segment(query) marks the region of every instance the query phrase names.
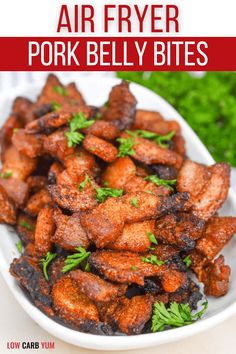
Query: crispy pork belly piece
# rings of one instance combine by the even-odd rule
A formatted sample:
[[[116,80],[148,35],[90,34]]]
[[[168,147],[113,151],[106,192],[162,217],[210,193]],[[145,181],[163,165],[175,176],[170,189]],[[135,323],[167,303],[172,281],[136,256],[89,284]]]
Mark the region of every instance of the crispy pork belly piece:
[[[56,158],[60,160],[60,161],[64,161],[64,159],[75,152],[75,148],[73,147],[69,147],[68,145],[68,141],[66,136],[67,128],[63,128],[54,132],[43,139],[43,148],[45,152],[54,158]]]
[[[48,134],[50,132],[55,129],[63,126],[67,124],[72,119],[74,114],[79,113],[83,113],[86,118],[88,118],[93,115],[94,111],[94,107],[84,106],[75,106],[68,109],[65,108],[65,110],[61,109],[60,111],[52,112],[50,112],[39,118],[27,124],[25,128],[27,133],[30,134],[40,133],[44,133]]]
[[[31,101],[27,98],[19,96],[14,100],[12,108],[13,113],[18,115],[19,116],[21,121],[23,124],[24,125],[33,120],[34,118],[33,110],[34,106],[33,102]]]
[[[97,120],[88,128],[81,130],[86,134],[90,134],[105,140],[111,141],[118,137],[120,133],[119,129],[116,127],[114,123],[102,120]]]
[[[16,211],[14,205],[10,199],[9,199],[7,194],[3,187],[0,184],[0,223],[5,223],[14,225],[16,222]]]
[[[89,332],[92,330],[98,325],[99,319],[98,311],[95,305],[87,296],[80,292],[74,281],[70,277],[66,276],[58,280],[54,285],[52,289],[52,296],[53,306],[58,316],[62,318],[65,322],[81,330],[85,330]]]
[[[173,146],[172,147],[173,150],[180,155],[184,156],[186,155],[185,140],[182,135],[178,134],[176,134],[172,139]]]
[[[37,135],[27,134],[24,129],[20,129],[13,133],[12,140],[13,145],[14,145],[19,152],[31,158],[34,158],[43,154],[43,140],[41,135]]]
[[[108,186],[108,187],[113,188],[119,189],[123,188],[130,179],[135,176],[136,171],[136,167],[132,160],[127,156],[126,157],[122,157],[118,158],[112,163],[108,166],[103,174],[102,179],[103,179],[103,183],[106,182]]]
[[[184,162],[184,163],[178,175],[177,186],[178,191],[183,192],[188,192],[190,195],[190,199],[192,203],[192,210],[195,215],[205,220],[209,220],[223,204],[227,197],[229,186],[230,170],[228,165],[224,163],[217,163],[209,167],[204,166],[189,160]]]
[[[115,282],[129,284],[134,283],[143,286],[145,277],[156,276],[160,277],[161,283],[165,291],[169,292],[173,292],[186,283],[186,274],[169,268],[165,265],[153,265],[142,260],[142,256],[136,253],[129,252],[109,251],[97,251],[90,256],[89,261],[92,268],[96,269],[96,271],[107,279]]]
[[[26,181],[26,182],[28,185],[30,192],[37,192],[41,189],[47,186],[47,177],[43,176],[39,176],[35,175],[36,176],[29,176]]]
[[[123,189],[125,193],[131,193],[135,192],[144,191],[147,193],[153,194],[157,196],[167,196],[171,194],[171,190],[167,187],[163,186],[158,186],[151,182],[149,182],[138,176],[134,176],[127,182]]]
[[[133,122],[135,115],[137,101],[129,89],[129,82],[124,81],[119,84],[113,87],[110,93],[107,107],[105,108],[102,116],[104,120],[114,122],[119,129],[122,130],[130,127]]]
[[[223,295],[227,294],[229,286],[229,279],[231,271],[229,266],[225,265],[224,262],[224,258],[221,254],[216,260],[205,267],[202,272],[200,282],[201,280],[204,284],[204,291],[206,295],[211,295],[217,297],[223,296]]]
[[[174,246],[182,250],[188,251],[194,248],[197,240],[202,236],[205,224],[205,222],[197,217],[191,214],[187,213],[176,213],[167,215],[160,219],[156,221],[155,234],[157,240],[165,244],[169,244]]]
[[[91,153],[97,156],[106,162],[110,163],[114,161],[117,158],[118,152],[117,148],[115,147],[110,143],[102,139],[92,135],[87,135],[83,141],[82,144],[85,149]]]
[[[7,146],[11,144],[11,139],[13,134],[15,130],[20,129],[22,126],[22,124],[20,120],[19,115],[12,113],[6,120],[1,128],[0,133],[1,153],[2,156],[4,154],[4,150],[8,147]]]
[[[174,168],[173,167],[160,164],[152,164],[154,165],[150,165],[149,167],[151,171],[151,174],[153,174],[153,171],[160,179],[169,180],[173,180],[177,179],[177,170]]]
[[[55,229],[55,225],[53,217],[53,209],[51,208],[46,207],[42,209],[41,209],[38,215],[36,224],[35,233],[35,248],[38,255],[39,256],[45,256],[47,252],[51,251],[52,243],[52,237],[54,234]]]
[[[26,289],[35,305],[48,315],[53,317],[54,313],[51,307],[51,303],[50,288],[48,283],[43,276],[43,274],[36,260],[30,257],[26,256],[22,256],[18,259],[14,259],[10,266],[10,271],[11,275],[15,277],[22,287]]]
[[[157,244],[159,245],[152,245],[152,247],[153,249],[148,252],[151,254],[152,254],[156,255],[159,260],[166,261],[172,260],[174,258],[179,255],[179,250],[169,245],[161,244]]]
[[[87,296],[91,300],[95,302],[109,302],[120,296],[124,295],[126,291],[127,287],[126,285],[119,285],[110,283],[104,280],[98,276],[88,272],[84,272],[78,269],[70,272],[70,276],[77,285],[81,292]]]
[[[45,207],[45,206],[49,206],[52,204],[52,200],[48,191],[45,187],[34,194],[30,197],[24,210],[25,212],[31,216],[37,216],[41,209]]]
[[[20,237],[24,244],[33,243],[35,238],[34,236],[35,230],[35,220],[23,213],[20,213],[17,219],[16,228],[17,233]]]
[[[54,219],[56,223],[56,231],[52,238],[52,241],[64,249],[73,251],[77,247],[82,247],[86,249],[88,248],[90,243],[87,237],[86,232],[82,227],[80,223],[80,213],[74,213],[73,215],[69,216],[62,214],[59,209],[54,209]]]
[[[12,177],[23,181],[36,169],[37,165],[37,160],[35,159],[30,158],[27,156],[18,152],[18,150],[12,145],[11,145],[4,151],[2,173],[9,171],[12,172]]]
[[[22,207],[26,202],[28,198],[29,194],[29,188],[28,184],[18,179],[9,177],[11,178],[0,178],[0,184],[5,190],[8,196],[9,197],[10,197],[17,207]]]
[[[79,105],[83,105],[86,103],[85,102],[82,95],[78,90],[75,84],[76,83],[71,83],[66,86],[64,86],[54,74],[49,74],[49,75],[40,95],[38,98],[38,103],[43,104],[47,103],[46,104],[50,103],[51,104],[55,102],[60,104],[62,105],[66,103],[67,102],[71,104],[75,103],[75,102]]]
[[[163,198],[144,192],[137,192],[139,193],[127,194],[118,198],[109,198],[103,203],[99,205],[91,211],[81,216],[81,221],[82,225],[86,230],[89,238],[95,243],[97,248],[102,248],[107,245],[114,243],[121,234],[125,223],[133,223],[155,218],[167,212],[178,209],[183,209],[188,197],[185,195],[178,195],[176,194],[170,197]]]
[[[67,171],[71,176],[76,175],[78,176],[87,173],[90,175],[94,176],[96,175],[98,171],[98,167],[95,160],[95,157],[84,149],[81,148],[78,150],[73,154],[68,156],[64,159],[63,163]]]
[[[69,210],[72,212],[76,212],[89,210],[93,208],[97,205],[96,196],[96,192],[92,188],[88,190],[84,188],[83,192],[79,190],[79,186],[77,187],[71,185],[65,184],[60,184],[58,185],[50,185],[48,188],[51,196],[54,202],[62,208]]]
[[[55,161],[57,162],[53,162],[48,172],[48,180],[49,184],[56,184],[57,182],[58,177],[63,170],[63,167],[59,162]]]
[[[210,261],[203,255],[195,249],[191,250],[193,251],[190,251],[188,255],[189,255],[191,262],[191,263],[190,267],[197,276],[200,280],[203,269],[206,265],[210,263]]]
[[[211,219],[208,223],[204,232],[203,237],[198,240],[196,245],[196,249],[210,260],[212,260],[223,248],[230,240],[236,232],[236,217],[220,217],[216,216]]]
[[[52,262],[51,261],[48,267],[48,274],[50,285],[53,286],[60,278],[64,277],[64,272],[63,274],[62,270],[65,265],[65,258],[61,256],[58,257],[56,257]]]
[[[124,333],[128,335],[139,334],[141,333],[145,325],[149,320],[151,318],[152,312],[153,298],[149,295],[144,295],[140,296],[135,296],[130,299],[124,297],[114,306],[112,310],[110,309],[106,315],[106,324],[111,325],[114,330],[119,330]]]
[[[112,243],[107,246],[107,248],[116,250],[120,250],[136,252],[146,252],[151,245],[151,242],[148,235],[154,232],[154,228],[155,222],[154,220],[148,220],[146,221],[130,224],[126,224],[123,229],[122,234]]]

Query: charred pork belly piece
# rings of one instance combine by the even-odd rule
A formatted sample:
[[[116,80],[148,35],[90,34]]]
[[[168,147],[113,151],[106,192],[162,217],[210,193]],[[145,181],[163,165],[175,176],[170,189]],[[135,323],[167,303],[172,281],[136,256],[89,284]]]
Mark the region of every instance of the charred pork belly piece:
[[[184,285],[186,281],[186,274],[168,268],[165,264],[158,265],[154,265],[144,260],[145,256],[130,252],[108,251],[97,251],[90,256],[89,261],[92,268],[93,268],[107,279],[115,282],[128,284],[135,283],[144,286],[144,277],[156,276],[160,277],[162,285],[165,291],[170,292],[176,291],[179,287]],[[148,258],[148,253],[145,257]]]
[[[177,169],[179,169],[183,162],[183,157],[174,151],[164,148],[160,146],[155,142],[143,138],[137,137],[132,137],[134,143],[133,148],[134,153],[132,157],[136,160],[143,163],[147,165],[157,164],[161,164],[165,165],[172,166]],[[127,139],[131,136],[127,133],[122,133],[121,136],[122,138]]]
[[[127,287],[126,285],[119,285],[110,283],[104,280],[98,276],[91,273],[80,271],[82,270],[77,270],[70,272],[70,276],[77,285],[81,292],[87,296],[88,298],[96,303],[99,302],[109,302],[125,294]]]
[[[216,216],[211,219],[207,224],[206,229],[202,237],[197,241],[196,246],[196,250],[200,252],[210,260],[212,260],[223,248],[230,240],[236,232],[236,217],[220,217]]]
[[[57,183],[57,179],[59,175],[63,170],[63,167],[59,162],[55,161],[57,162],[53,162],[48,172],[48,180],[49,184],[55,184]]]
[[[48,283],[43,276],[43,274],[37,262],[33,258],[26,256],[22,256],[18,259],[14,259],[10,267],[10,272],[12,276],[14,276],[23,288],[26,289],[35,305],[48,315],[53,317],[54,313],[51,307],[50,287]]]
[[[73,251],[77,247],[82,247],[86,249],[88,248],[90,243],[87,237],[86,232],[82,227],[80,223],[80,213],[74,213],[73,215],[69,216],[62,214],[59,209],[54,209],[54,218],[56,225],[56,231],[52,238],[52,241],[66,250]]]
[[[179,250],[169,245],[159,244],[151,246],[153,249],[148,252],[151,254],[156,255],[158,259],[165,262],[171,260],[177,256],[179,255]]]
[[[47,177],[43,176],[39,176],[35,175],[36,176],[29,176],[26,181],[26,182],[28,185],[30,192],[37,192],[43,188],[47,186]]]
[[[103,119],[107,121],[111,121],[116,124],[117,127],[121,130],[125,129],[130,127],[133,122],[135,117],[136,107],[137,102],[135,98],[129,89],[129,83],[125,81],[113,87],[110,93],[107,105],[104,109],[102,116]]]
[[[141,296],[136,296],[130,299],[126,298],[122,298],[114,307],[112,304],[110,310],[109,308],[105,317],[105,323],[111,325],[114,330],[119,330],[124,333],[129,335],[141,333],[145,325],[149,320],[151,318],[153,301],[150,295],[145,295]]]
[[[37,192],[30,197],[28,201],[24,210],[25,212],[31,216],[37,216],[41,209],[45,207],[45,206],[49,206],[52,205],[52,200],[48,191],[46,188],[43,188]]]
[[[167,196],[171,194],[171,190],[168,187],[164,186],[158,186],[151,182],[146,181],[146,180],[141,177],[137,176],[134,176],[128,181],[124,187],[125,194],[126,193],[130,193],[142,191],[147,192],[145,193],[153,194],[160,197],[161,196]]]
[[[138,109],[136,112],[136,114],[134,122],[131,129],[145,130],[153,132],[157,134],[164,135],[172,131],[179,132],[180,132],[180,126],[178,122],[173,120],[164,120],[163,116],[158,112]]]
[[[64,128],[57,130],[51,134],[43,138],[43,148],[45,152],[54,158],[56,158],[60,160],[60,161],[64,161],[66,157],[67,157],[74,153],[75,152],[75,148],[71,147],[68,146],[68,142],[67,138],[65,134],[67,132],[67,128]]]
[[[155,220],[146,220],[148,221],[139,222],[131,224],[126,224],[123,229],[122,234],[112,243],[107,246],[107,248],[116,250],[120,250],[136,252],[146,252],[151,245],[151,243],[149,235],[154,232],[154,228]]]
[[[20,213],[17,219],[16,228],[17,233],[20,237],[24,244],[26,244],[34,242],[35,236],[34,238],[35,230],[35,223],[34,219],[23,213]]]
[[[103,181],[103,183],[107,183],[107,185],[111,188],[116,188],[118,189],[123,188],[130,179],[135,176],[136,171],[136,167],[133,161],[127,156],[123,157],[121,157],[116,159],[114,162],[107,166],[107,167],[102,177]]]
[[[115,147],[110,143],[102,139],[90,134],[91,135],[87,135],[83,141],[82,145],[86,150],[102,159],[104,161],[109,163],[113,162],[116,158],[118,154],[118,151],[116,147]]]
[[[99,121],[96,121],[89,127],[85,129],[82,129],[82,133],[83,132],[86,134],[92,135],[100,138],[106,140],[111,141],[118,137],[120,133],[119,129],[118,129],[114,123],[102,120],[97,120]]]
[[[14,132],[22,127],[22,123],[21,123],[19,115],[17,114],[12,113],[7,119],[3,125],[0,131],[0,135],[1,153],[1,158],[3,158],[5,149],[9,147],[11,144],[11,139]]]
[[[10,170],[5,172],[2,172],[3,179],[1,176],[0,179],[0,186],[2,186],[6,192],[9,198],[13,201],[17,208],[18,207],[22,207],[26,202],[29,196],[29,187],[27,183],[21,180],[11,177],[5,177],[8,173],[11,174]]]
[[[202,165],[186,159],[178,175],[177,186],[178,192],[187,192],[190,194],[190,198],[192,205],[192,210],[195,215],[205,220],[209,220],[223,204],[227,197],[229,186],[229,182],[230,170],[228,165],[224,163],[218,163],[208,167]]]
[[[55,225],[53,217],[53,209],[51,208],[46,207],[42,209],[41,209],[38,215],[36,224],[35,235],[35,245],[36,251],[39,256],[43,256],[47,254],[46,253],[50,251],[52,247],[52,237],[54,234],[55,229]]]
[[[14,100],[12,108],[13,114],[17,114],[23,124],[24,125],[33,120],[35,117],[33,113],[34,107],[35,106],[34,103],[27,98],[18,96],[15,100]]]
[[[60,257],[56,257],[52,262],[51,261],[48,267],[48,272],[49,282],[52,287],[60,278],[64,277],[64,272],[63,274],[62,270],[65,265],[65,258],[61,256],[58,256]]]
[[[68,276],[64,276],[57,281],[54,285],[52,289],[52,296],[53,306],[56,313],[59,317],[65,321],[65,323],[83,331],[89,332],[93,332],[98,324],[99,320],[99,316],[97,308],[93,302],[85,295],[81,293],[75,282]]]
[[[181,250],[188,251],[194,248],[197,240],[202,236],[205,224],[205,222],[197,217],[191,214],[187,213],[176,213],[167,215],[160,219],[156,221],[155,234],[157,240],[165,244],[173,245],[174,246]]]
[[[204,291],[207,295],[211,295],[217,297],[223,296],[223,295],[227,294],[229,286],[229,279],[231,271],[229,266],[225,265],[224,262],[224,258],[221,254],[217,259],[210,263],[205,267],[203,268],[200,280],[204,283]]]
[[[43,139],[42,135],[37,135],[27,134],[24,129],[18,129],[17,131],[13,133],[12,140],[13,145],[14,145],[19,152],[31,158],[36,158],[34,157],[40,156],[44,153],[43,148]]]
[[[160,179],[167,180],[175,180],[177,177],[177,170],[173,167],[160,164],[153,164],[149,166],[148,166],[152,173],[153,171]]]
[[[0,223],[5,223],[14,225],[16,222],[16,212],[15,207],[11,200],[9,199],[7,194],[3,187],[0,184]]]

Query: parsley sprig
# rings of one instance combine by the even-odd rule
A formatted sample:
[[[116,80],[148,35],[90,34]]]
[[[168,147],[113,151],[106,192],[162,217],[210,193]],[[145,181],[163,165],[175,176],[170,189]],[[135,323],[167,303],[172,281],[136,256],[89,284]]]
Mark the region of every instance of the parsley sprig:
[[[162,186],[162,185],[168,188],[172,191],[174,191],[174,188],[172,186],[176,185],[177,180],[176,179],[172,180],[164,180],[159,178],[155,175],[150,175],[145,178],[145,180],[150,181],[158,186]]]
[[[62,273],[65,273],[77,267],[81,262],[85,260],[90,256],[91,252],[87,252],[83,247],[76,247],[75,250],[79,252],[71,255],[67,256],[64,267],[62,269]]]
[[[12,171],[8,170],[9,171],[2,172],[0,173],[0,177],[4,179],[7,179],[11,177],[13,173]]]
[[[132,156],[136,153],[135,152],[133,148],[136,143],[134,139],[132,138],[117,138],[117,141],[120,143],[118,157],[122,157],[130,155],[131,156]]]
[[[89,184],[93,187],[92,181],[89,175],[87,174],[86,173],[85,179],[80,183],[79,188],[79,190],[81,193],[87,184],[87,183],[91,183]]]
[[[156,246],[158,244],[158,240],[157,242],[155,235],[151,232],[147,232],[147,235],[151,243],[155,244]]]
[[[129,131],[130,130],[126,131],[128,134],[133,136],[134,137],[139,137],[151,140],[156,142],[160,147],[164,148],[168,148],[168,144],[174,136],[176,134],[175,130],[174,130],[170,132],[165,135],[160,135],[149,131],[143,130]]]
[[[25,228],[30,231],[34,231],[35,228],[34,225],[32,225],[25,220],[21,220],[19,223],[19,225]]]
[[[21,241],[19,240],[15,245],[17,249],[20,254],[23,252],[23,245]]]
[[[56,253],[47,252],[46,256],[39,261],[42,263],[42,268],[45,279],[48,281],[49,279],[47,271],[47,268],[49,264],[57,255]]]
[[[190,255],[186,256],[183,260],[184,264],[185,262],[186,267],[188,267],[189,268],[192,262],[191,263]]]
[[[121,189],[116,189],[112,188],[107,187],[103,188],[97,188],[96,191],[96,198],[99,203],[103,203],[104,202],[110,197],[119,197],[123,195],[123,190]]]
[[[70,128],[69,132],[66,132],[65,134],[67,138],[69,147],[73,147],[80,144],[83,139],[84,139],[84,135],[77,130],[82,129],[90,127],[95,121],[96,120],[87,120],[85,116],[81,111],[80,113],[76,114],[73,115],[73,119],[69,122],[69,128]]]
[[[151,254],[150,256],[146,257],[141,257],[141,260],[144,262],[159,266],[163,265],[165,262],[161,260],[158,259],[156,255]]]
[[[203,309],[197,313],[192,314],[190,309],[189,304],[179,304],[173,301],[168,308],[161,302],[159,303],[155,303],[154,306],[152,318],[152,332],[156,332],[163,331],[167,327],[175,328],[185,326],[191,324],[201,318],[205,312],[208,306],[208,302],[207,301],[203,303]]]
[[[140,207],[139,206],[138,204],[138,200],[135,196],[135,198],[133,198],[130,200],[130,204],[136,208]]]
[[[54,92],[55,92],[63,96],[67,96],[67,92],[65,88],[63,86],[57,85],[53,87]]]

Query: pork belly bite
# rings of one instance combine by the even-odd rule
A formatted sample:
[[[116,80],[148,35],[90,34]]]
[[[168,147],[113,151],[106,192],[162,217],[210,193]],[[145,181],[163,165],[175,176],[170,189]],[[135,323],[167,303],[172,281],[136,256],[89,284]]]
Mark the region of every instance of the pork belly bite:
[[[133,176],[134,178],[136,171],[136,167],[132,160],[129,157],[125,156],[127,157],[122,157],[118,158],[106,168],[105,172],[104,172],[102,177],[103,183],[105,182],[111,188],[115,188],[119,189],[124,187]]]
[[[95,176],[99,170],[95,160],[95,157],[84,149],[81,148],[78,150],[73,154],[68,156],[64,159],[63,163],[68,173],[72,176],[76,174],[77,175],[85,175],[83,174],[87,173],[90,175]]]
[[[52,238],[52,241],[64,249],[72,251],[77,247],[82,247],[86,249],[88,248],[90,243],[88,239],[85,231],[82,227],[80,221],[80,214],[75,212],[72,216],[63,215],[57,208],[54,212],[54,219],[56,223],[56,231]]]
[[[90,265],[100,274],[111,281],[128,284],[135,283],[144,286],[144,277],[156,276],[160,277],[161,283],[165,291],[169,292],[173,292],[186,283],[186,274],[169,268],[165,265],[154,265],[143,260],[143,256],[130,252],[108,251],[97,251],[90,256],[89,261]]]
[[[91,126],[87,128],[82,130],[85,134],[87,134],[95,136],[105,140],[111,141],[115,139],[120,133],[119,129],[116,127],[114,123],[102,120],[96,120]]]
[[[124,295],[126,291],[127,287],[126,285],[118,285],[110,283],[104,280],[98,276],[91,273],[84,272],[80,270],[76,270],[71,272],[70,271],[70,276],[77,285],[82,293],[86,295],[89,299],[95,302],[109,302],[120,296]]]
[[[196,240],[200,238],[202,235],[205,224],[205,222],[191,214],[185,213],[177,213],[173,214],[167,215],[160,219],[156,221],[155,234],[157,240],[165,244],[173,245],[174,246],[181,250],[189,251],[195,247]]]
[[[105,107],[103,112],[102,117],[105,120],[114,122],[119,129],[122,130],[130,127],[134,120],[137,101],[129,89],[129,83],[125,81],[121,81],[123,82],[113,87],[110,93],[108,101],[107,107]]]
[[[31,158],[34,158],[43,154],[43,140],[41,135],[37,135],[27,134],[26,133],[24,129],[20,129],[13,133],[12,140],[13,145],[16,147],[19,152],[26,155]]]
[[[83,331],[89,332],[93,332],[97,325],[98,325],[99,319],[98,311],[95,305],[87,296],[80,292],[74,281],[69,277],[63,277],[54,284],[52,291],[52,296],[53,306],[57,315],[64,320],[67,324],[72,326]]]
[[[8,198],[7,194],[3,188],[4,187],[0,186],[0,223],[5,223],[14,225],[16,222],[16,212],[15,207],[11,200]]]
[[[16,228],[17,232],[24,244],[26,244],[34,242],[35,236],[34,238],[35,228],[35,223],[34,219],[23,213],[20,213],[17,219]]]
[[[236,232],[236,217],[220,217],[216,216],[211,219],[207,224],[203,236],[198,240],[196,245],[196,249],[210,260],[212,260],[223,248],[230,240]]]
[[[37,216],[41,209],[45,207],[45,206],[49,206],[52,204],[52,200],[48,191],[46,188],[43,188],[37,192],[30,197],[28,201],[24,210],[25,212],[31,216]]]
[[[225,265],[224,262],[224,258],[221,254],[216,260],[205,267],[203,269],[200,280],[204,283],[204,290],[205,294],[210,295],[217,297],[223,296],[223,295],[227,294],[229,287],[229,279],[231,271],[229,266]]]
[[[28,184],[21,180],[14,178],[11,177],[7,178],[1,178],[0,176],[0,185],[3,187],[7,194],[11,199],[17,207],[22,207],[26,202],[29,196],[29,188]],[[4,176],[4,173],[1,174]]]
[[[64,161],[66,157],[74,153],[75,152],[75,148],[71,147],[68,146],[68,142],[67,138],[65,134],[67,132],[67,128],[63,128],[56,131],[43,139],[43,146],[45,153],[49,154],[51,156],[60,160],[60,161]]]
[[[86,150],[102,159],[103,160],[110,163],[114,161],[116,158],[118,154],[118,150],[110,143],[102,139],[92,135],[87,135],[83,141],[82,145]]]
[[[145,325],[151,317],[152,313],[152,309],[153,301],[152,297],[149,295],[144,295],[142,296],[135,296],[130,299],[126,298],[122,298],[118,303],[113,309],[113,311],[108,311],[106,318],[106,324],[111,325],[114,330],[119,330],[124,333],[128,335],[137,334],[141,333]]]
[[[154,230],[155,220],[151,220],[145,221],[131,224],[126,224],[123,229],[122,234],[112,243],[107,246],[107,248],[116,250],[120,250],[136,252],[146,252],[151,245],[151,242],[149,236]]]
[[[188,192],[191,199],[193,214],[205,220],[210,219],[223,204],[227,197],[229,186],[229,182],[230,170],[228,165],[224,163],[218,163],[208,167],[199,164],[189,160],[186,160],[179,173],[177,183],[177,190],[181,192]]]
[[[146,181],[146,180],[141,177],[137,176],[134,176],[125,184],[124,189],[125,193],[131,193],[135,192],[144,191],[147,193],[156,195],[157,196],[167,196],[171,194],[171,191],[168,187],[164,186],[158,186],[151,182]]]
[[[38,215],[36,224],[35,233],[35,247],[36,251],[39,256],[43,256],[47,254],[46,253],[50,251],[52,246],[52,237],[54,234],[55,229],[55,225],[53,217],[53,209],[51,208],[46,207],[42,209],[41,209]]]
[[[48,283],[43,276],[43,274],[37,262],[33,258],[26,256],[21,256],[20,258],[14,259],[10,266],[10,271],[11,275],[15,277],[22,287],[26,289],[35,305],[49,316],[53,316],[54,313],[51,307],[52,303],[51,304],[50,288]]]

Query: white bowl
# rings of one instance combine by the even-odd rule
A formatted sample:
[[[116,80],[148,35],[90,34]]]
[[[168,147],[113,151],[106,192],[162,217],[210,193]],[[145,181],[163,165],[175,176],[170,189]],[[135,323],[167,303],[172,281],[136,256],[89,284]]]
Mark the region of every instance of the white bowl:
[[[40,326],[53,335],[69,343],[85,348],[101,350],[120,350],[137,349],[151,347],[170,342],[176,341],[203,331],[221,322],[236,312],[236,258],[235,254],[236,242],[234,238],[223,252],[226,258],[226,263],[230,265],[232,272],[229,294],[219,299],[209,298],[209,307],[203,318],[194,324],[181,328],[169,330],[163,332],[146,334],[131,336],[101,336],[83,333],[65,327],[47,317],[30,302],[18,285],[14,278],[10,275],[8,270],[11,262],[14,257],[19,257],[15,245],[18,239],[16,234],[11,228],[4,225],[0,225],[0,269],[7,284],[10,289],[19,303],[33,320],[37,322]],[[207,164],[212,164],[214,161],[211,156],[197,136],[180,115],[163,99],[151,91],[137,84],[131,84],[131,89],[138,101],[138,107],[147,109],[160,111],[166,119],[175,119],[180,123],[187,145],[188,156],[193,160]],[[108,94],[112,86],[121,81],[117,79],[107,78],[102,79],[84,78],[77,82],[78,86],[88,103],[99,106],[107,100]],[[2,124],[9,114],[11,105],[14,98],[19,95],[28,97],[34,99],[42,87],[43,83],[41,82],[36,85],[18,87],[1,93],[0,100],[0,115]],[[236,215],[236,199],[233,192],[230,190],[228,199],[221,211],[221,215]],[[16,326],[21,325],[16,322]]]

